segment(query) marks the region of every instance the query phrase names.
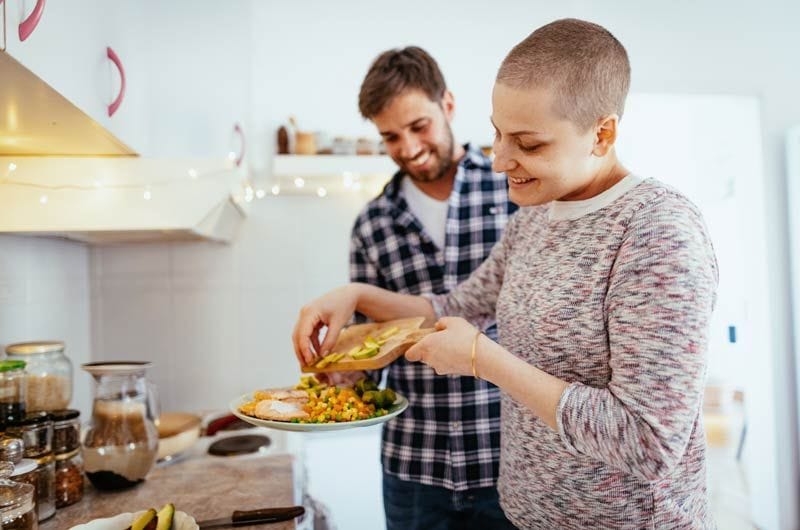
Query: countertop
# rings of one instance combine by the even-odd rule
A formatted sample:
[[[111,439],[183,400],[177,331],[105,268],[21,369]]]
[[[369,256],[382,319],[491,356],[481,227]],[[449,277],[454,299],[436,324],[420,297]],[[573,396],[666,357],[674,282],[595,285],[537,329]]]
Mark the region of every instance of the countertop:
[[[198,521],[229,516],[232,511],[289,506],[302,503],[298,487],[298,468],[296,456],[288,454],[277,454],[269,456],[249,457],[205,457],[189,459],[151,470],[144,482],[130,489],[117,492],[99,492],[89,484],[81,501],[71,506],[58,510],[55,516],[40,524],[40,530],[63,530],[92,519],[112,516],[122,512],[134,512],[152,507],[157,509],[170,501],[180,510],[187,512]],[[237,527],[264,530],[287,530],[296,528],[295,520],[278,523]],[[306,519],[312,514],[307,512]]]

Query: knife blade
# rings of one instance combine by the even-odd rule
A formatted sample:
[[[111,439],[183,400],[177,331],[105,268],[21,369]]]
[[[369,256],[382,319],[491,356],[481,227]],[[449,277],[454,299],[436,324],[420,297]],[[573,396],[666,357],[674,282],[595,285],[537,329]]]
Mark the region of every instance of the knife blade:
[[[231,516],[198,522],[199,528],[203,530],[211,528],[227,527],[235,527],[249,525],[265,524],[290,520],[305,514],[305,510],[303,506],[293,506],[289,507],[267,508],[247,511],[241,510],[234,511]]]

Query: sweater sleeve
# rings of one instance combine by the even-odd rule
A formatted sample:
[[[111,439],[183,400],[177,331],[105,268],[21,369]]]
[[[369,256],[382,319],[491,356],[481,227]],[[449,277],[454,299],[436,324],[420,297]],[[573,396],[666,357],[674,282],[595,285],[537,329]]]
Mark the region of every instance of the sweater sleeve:
[[[589,456],[648,481],[654,481],[668,475],[681,460],[699,417],[705,376],[708,330],[718,279],[716,259],[700,213],[685,199],[670,192],[639,209],[630,220],[610,274],[605,310],[612,376],[606,388],[596,388],[576,383],[571,384],[562,395],[557,412],[559,435],[569,450]]]
[[[437,317],[448,316],[456,316],[464,318],[483,330],[495,324],[495,312],[498,295],[502,286],[507,260],[521,214],[517,213],[509,221],[500,240],[495,244],[486,260],[465,280],[448,293],[439,295],[423,295],[430,299]]]

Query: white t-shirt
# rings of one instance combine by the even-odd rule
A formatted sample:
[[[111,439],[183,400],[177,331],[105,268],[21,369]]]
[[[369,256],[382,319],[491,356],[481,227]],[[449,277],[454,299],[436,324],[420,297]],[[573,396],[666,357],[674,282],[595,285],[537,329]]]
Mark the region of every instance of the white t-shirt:
[[[426,194],[416,186],[410,177],[406,176],[401,180],[401,189],[411,211],[414,215],[421,223],[426,233],[428,234],[439,249],[444,250],[445,246],[445,235],[448,207],[448,200],[438,200],[431,197]]]

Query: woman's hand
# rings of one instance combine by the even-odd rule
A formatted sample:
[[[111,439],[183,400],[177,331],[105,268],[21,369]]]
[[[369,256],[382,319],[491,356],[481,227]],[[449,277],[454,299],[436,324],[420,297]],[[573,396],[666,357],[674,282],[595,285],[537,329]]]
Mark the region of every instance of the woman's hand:
[[[472,376],[471,355],[472,343],[479,330],[462,318],[454,317],[443,317],[435,323],[436,332],[429,335],[408,350],[405,354],[406,359],[410,361],[420,361],[431,366],[438,375],[452,374]]]
[[[335,343],[342,328],[350,319],[355,311],[358,300],[358,284],[350,284],[333,290],[309,303],[301,309],[292,336],[293,343],[296,356],[301,365],[308,365],[313,363],[319,355],[324,355],[328,353]],[[319,334],[325,326],[327,329],[323,342],[319,343]]]

